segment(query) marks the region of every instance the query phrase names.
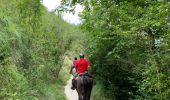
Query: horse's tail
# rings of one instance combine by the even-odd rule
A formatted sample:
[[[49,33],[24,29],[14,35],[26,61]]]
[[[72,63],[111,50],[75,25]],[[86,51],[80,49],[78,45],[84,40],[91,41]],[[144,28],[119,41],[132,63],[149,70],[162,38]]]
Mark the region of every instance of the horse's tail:
[[[87,76],[83,76],[83,84],[84,92],[84,96],[83,100],[90,100],[90,96],[92,87],[92,81],[91,77]]]
[[[88,81],[86,76],[83,76],[83,87],[86,94],[88,86]]]
[[[87,76],[83,76],[83,86],[84,92],[84,96],[83,100],[86,100],[87,97],[86,94],[88,90],[88,81]]]

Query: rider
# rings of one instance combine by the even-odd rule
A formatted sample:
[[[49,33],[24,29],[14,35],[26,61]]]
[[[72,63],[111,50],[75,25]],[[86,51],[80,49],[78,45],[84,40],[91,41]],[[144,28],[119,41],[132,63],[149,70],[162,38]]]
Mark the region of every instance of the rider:
[[[84,54],[81,53],[79,56],[80,58],[77,62],[76,68],[77,70],[78,75],[87,73],[88,67],[89,69],[89,64],[88,60],[84,58]]]
[[[81,58],[77,61],[76,65],[77,73],[79,75],[86,75],[89,67],[89,63],[87,59],[84,58],[84,54],[81,53],[79,56]],[[72,81],[72,85],[71,89],[75,90],[73,89],[75,89],[75,84],[74,86],[75,82],[75,78],[73,78]]]
[[[77,61],[77,57],[75,57],[73,61],[71,66],[70,73],[71,74],[75,77],[76,75],[76,67]]]

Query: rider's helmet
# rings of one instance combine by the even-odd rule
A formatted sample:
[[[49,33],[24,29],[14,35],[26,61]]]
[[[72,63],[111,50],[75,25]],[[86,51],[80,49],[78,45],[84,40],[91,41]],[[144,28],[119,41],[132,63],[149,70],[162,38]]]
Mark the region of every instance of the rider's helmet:
[[[82,53],[80,53],[79,57],[82,58],[84,58],[84,54]]]

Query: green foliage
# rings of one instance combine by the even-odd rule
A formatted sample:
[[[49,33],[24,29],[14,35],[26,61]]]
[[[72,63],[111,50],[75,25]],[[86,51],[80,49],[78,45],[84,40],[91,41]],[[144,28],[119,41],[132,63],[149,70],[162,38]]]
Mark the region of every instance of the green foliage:
[[[28,91],[27,91],[29,84],[27,82],[25,77],[17,71],[17,67],[12,64],[10,64],[6,66],[1,66],[1,78],[0,76],[1,82],[0,80],[1,87],[0,98],[3,99],[30,99],[33,97],[31,96],[27,96]]]
[[[87,41],[86,48],[87,53],[91,62],[94,77],[96,77],[97,81],[100,81],[104,88],[104,95],[108,98],[114,100],[122,100],[134,99],[161,100],[169,100],[170,83],[169,78],[169,67],[168,67],[170,63],[168,59],[169,57],[170,42],[169,39],[170,26],[168,25],[169,21],[170,3],[165,0],[90,0],[92,1],[84,0],[81,1],[77,0],[73,0],[73,4],[81,2],[84,6],[84,10],[81,16],[83,22],[81,27],[84,31],[88,32],[87,35],[89,36]],[[66,2],[68,0],[62,0]]]
[[[39,0],[26,0],[22,1],[12,0],[0,0],[0,53],[1,51],[0,58],[0,89],[0,100],[7,100],[27,100],[42,99],[41,97],[47,98],[46,100],[51,98],[54,99],[60,98],[65,99],[64,94],[56,95],[55,93],[58,93],[57,89],[61,90],[63,89],[60,84],[65,84],[60,82],[59,81],[58,76],[61,69],[61,65],[63,64],[63,60],[65,52],[69,49],[71,44],[74,40],[72,39],[72,35],[76,32],[76,28],[72,25],[70,25],[62,20],[61,18],[57,16],[53,13],[47,11],[42,5]],[[48,95],[54,91],[54,94]]]
[[[95,100],[107,100],[109,99],[105,97],[104,94],[105,94],[103,90],[103,85],[101,83],[97,82],[94,86],[92,91],[92,95],[91,93],[92,97],[91,95],[92,99]]]

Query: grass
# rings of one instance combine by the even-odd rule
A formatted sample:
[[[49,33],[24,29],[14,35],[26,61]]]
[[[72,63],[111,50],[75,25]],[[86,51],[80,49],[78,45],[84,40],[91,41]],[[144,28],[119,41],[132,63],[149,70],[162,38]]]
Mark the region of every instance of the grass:
[[[61,70],[59,74],[59,78],[56,85],[57,87],[58,88],[54,90],[57,95],[55,98],[57,99],[55,100],[66,100],[66,98],[64,92],[64,86],[66,85],[67,81],[70,77],[70,74],[69,73],[71,61],[68,56],[65,56],[63,65]],[[53,87],[50,88],[55,89]]]
[[[106,98],[105,98],[103,94],[104,94],[102,89],[102,85],[98,82],[96,82],[96,83],[93,87],[92,93],[91,96],[92,100],[110,100]]]
[[[52,84],[48,84],[43,87],[42,86],[43,92],[43,96],[39,96],[37,100],[66,100],[66,97],[64,91],[64,86],[66,85],[67,81],[70,77],[69,71],[71,62],[68,56],[65,56],[63,65],[58,77],[57,81],[56,82]]]

